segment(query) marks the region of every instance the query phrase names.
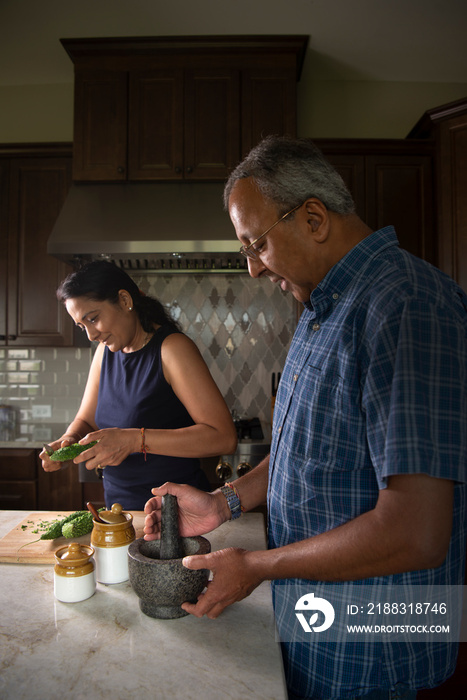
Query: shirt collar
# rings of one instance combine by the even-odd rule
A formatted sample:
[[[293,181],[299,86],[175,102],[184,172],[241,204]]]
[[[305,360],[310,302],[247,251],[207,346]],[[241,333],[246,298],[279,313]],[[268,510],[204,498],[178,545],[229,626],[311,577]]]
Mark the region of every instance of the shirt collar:
[[[354,281],[356,277],[364,272],[371,261],[385,249],[399,244],[395,230],[393,226],[387,226],[369,235],[352,248],[347,254],[332,267],[323,279],[311,293],[309,302],[305,302],[305,306],[317,314],[324,312],[344,294],[349,284]]]

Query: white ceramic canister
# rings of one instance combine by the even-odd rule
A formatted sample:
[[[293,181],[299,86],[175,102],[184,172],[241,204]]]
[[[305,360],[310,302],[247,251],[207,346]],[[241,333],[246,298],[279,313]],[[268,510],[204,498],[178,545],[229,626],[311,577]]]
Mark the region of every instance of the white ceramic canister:
[[[91,537],[91,543],[95,552],[94,556],[96,567],[96,578],[99,583],[108,584],[115,584],[129,580],[128,555],[128,547],[135,539],[135,531],[133,525],[133,516],[129,513],[123,512],[119,504],[114,504],[111,511],[104,511],[99,514],[103,517],[116,512],[122,515],[122,521],[114,523],[99,522],[94,519]]]
[[[92,596],[96,589],[96,581],[93,558],[94,550],[91,546],[74,542],[57,550],[54,554],[56,563],[54,567],[54,596],[62,602],[80,602]]]

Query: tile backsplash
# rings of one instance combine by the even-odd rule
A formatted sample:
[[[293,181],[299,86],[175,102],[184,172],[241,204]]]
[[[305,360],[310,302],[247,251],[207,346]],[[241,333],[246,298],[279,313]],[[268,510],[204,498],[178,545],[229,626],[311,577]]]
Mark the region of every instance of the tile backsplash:
[[[59,436],[75,414],[79,406],[86,382],[92,356],[92,350],[81,348],[58,348],[39,347],[35,348],[0,348],[0,403],[8,405],[16,409],[18,420],[16,433],[18,438],[42,442],[52,440]]]
[[[296,323],[295,301],[267,280],[255,280],[244,274],[195,274],[157,275],[132,273],[133,278],[146,294],[157,297],[169,309],[184,331],[197,345],[230,409],[243,418],[259,417],[267,434],[270,429],[270,408],[271,374],[281,372]],[[73,417],[78,409],[92,357],[92,348],[0,348],[0,403],[16,407],[20,420],[17,437],[40,441],[52,440]]]

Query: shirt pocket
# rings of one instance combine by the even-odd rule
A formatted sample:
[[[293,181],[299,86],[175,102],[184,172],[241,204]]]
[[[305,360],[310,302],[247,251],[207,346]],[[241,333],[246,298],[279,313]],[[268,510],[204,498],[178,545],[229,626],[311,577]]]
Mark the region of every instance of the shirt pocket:
[[[282,440],[288,445],[288,449],[296,464],[303,462],[304,467],[310,468],[310,461],[322,464],[330,463],[334,465],[340,460],[339,449],[340,436],[343,423],[343,404],[344,382],[338,372],[328,368],[324,371],[310,362],[305,364],[296,381],[293,398],[284,421]]]

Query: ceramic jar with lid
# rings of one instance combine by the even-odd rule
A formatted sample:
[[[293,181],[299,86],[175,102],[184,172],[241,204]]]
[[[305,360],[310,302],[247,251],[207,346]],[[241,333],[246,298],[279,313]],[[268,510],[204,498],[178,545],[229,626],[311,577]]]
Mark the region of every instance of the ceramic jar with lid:
[[[94,518],[93,523],[93,529],[91,535],[91,544],[95,550],[96,578],[99,583],[108,584],[115,584],[129,580],[128,555],[128,547],[135,539],[135,531],[133,525],[133,516],[129,513],[123,511],[120,504],[113,504],[111,511],[103,511],[99,513],[101,518],[112,519],[116,522],[99,522]]]
[[[57,550],[54,554],[56,563],[54,567],[54,594],[57,599],[63,602],[79,602],[92,596],[96,588],[96,581],[93,558],[94,550],[91,546],[74,542]]]

